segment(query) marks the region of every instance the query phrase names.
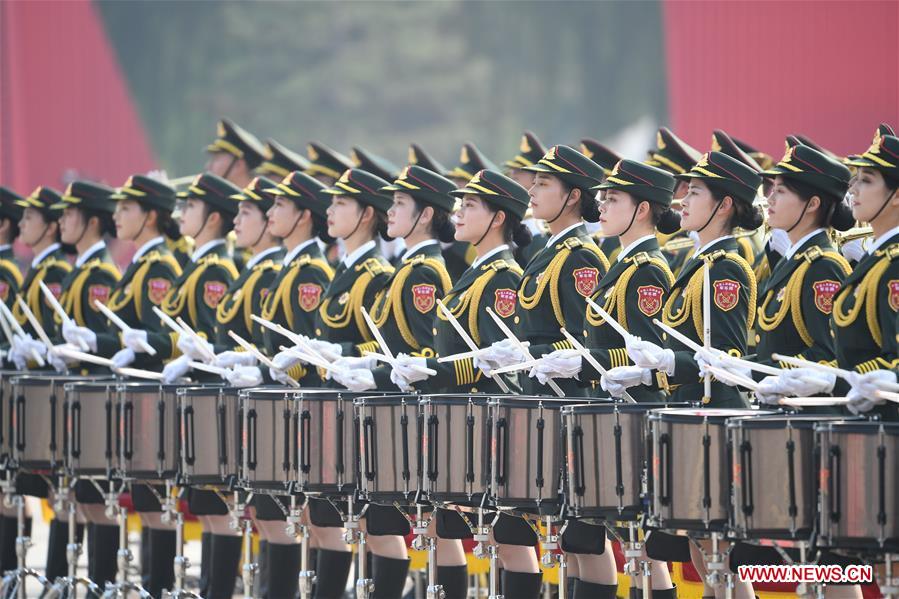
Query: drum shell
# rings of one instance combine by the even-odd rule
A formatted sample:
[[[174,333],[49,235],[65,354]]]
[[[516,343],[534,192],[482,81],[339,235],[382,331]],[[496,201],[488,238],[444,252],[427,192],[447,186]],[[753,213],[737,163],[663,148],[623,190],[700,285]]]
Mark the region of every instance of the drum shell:
[[[827,422],[816,426],[816,436],[821,449],[822,469],[819,488],[821,500],[819,545],[824,547],[899,552],[899,423],[865,422]]]
[[[355,440],[358,436],[354,420],[353,403],[354,394],[333,390],[302,390],[296,402],[299,421],[303,423],[300,427],[299,443],[300,451],[310,456],[308,468],[298,470],[299,489],[303,491],[330,493],[346,493],[355,489],[358,453]]]
[[[646,414],[659,405],[594,402],[595,403],[567,407],[562,410],[563,426],[567,432],[568,442],[566,497],[570,508],[579,516],[609,517],[619,520],[634,520],[642,512],[643,480],[647,454],[646,441]]]
[[[240,459],[240,442],[242,417],[240,413],[237,390],[217,385],[195,387],[182,387],[177,390],[180,420],[180,461],[181,475],[186,483],[220,485],[236,480]]]
[[[116,398],[116,381],[105,381],[70,383],[66,384],[65,434],[66,440],[66,470],[72,475],[78,476],[107,477],[111,475],[116,456],[121,450],[122,441],[120,433],[123,422],[121,410]]]
[[[18,467],[30,470],[42,470],[55,469],[64,465],[64,431],[66,402],[64,385],[70,382],[95,380],[88,377],[49,374],[45,376],[33,375],[14,377],[12,381],[13,395],[13,402],[10,421],[13,429],[12,446],[14,460]]]
[[[421,443],[422,461],[422,487],[428,499],[437,502],[468,503],[480,504],[482,496],[488,487],[491,455],[490,442],[491,425],[490,412],[490,397],[482,395],[432,395],[422,397]]]
[[[13,412],[15,404],[15,399],[12,381],[14,377],[26,375],[26,372],[10,370],[0,370],[0,465],[4,465],[13,457],[14,445],[14,431]]]
[[[820,461],[814,433],[815,424],[824,420],[836,420],[840,417],[820,415],[777,415],[730,419],[727,424],[730,433],[733,480],[730,529],[734,536],[751,539],[810,539],[816,526]]]
[[[490,492],[493,500],[498,506],[511,507],[553,509],[558,503],[566,452],[566,434],[562,427],[561,410],[565,405],[574,405],[583,401],[556,399],[541,397],[519,397],[515,398],[493,398],[490,404],[491,438]]]
[[[180,424],[177,401],[177,386],[137,382],[129,382],[118,385],[117,398],[121,405],[122,423],[121,431],[123,436],[116,462],[116,469],[122,478],[142,480],[162,480],[172,478],[176,475],[179,465],[180,440],[179,431]]]
[[[652,499],[648,522],[652,527],[674,529],[723,531],[727,527],[730,507],[731,469],[726,424],[727,418],[767,414],[756,410],[724,409],[660,409],[651,411],[648,418],[653,457],[652,462]]]
[[[296,467],[298,455],[298,415],[295,404],[297,393],[284,388],[244,390],[239,394],[242,417],[242,444],[239,480],[242,487],[252,490],[286,490],[289,484],[296,480]]]
[[[420,407],[417,395],[389,397],[362,397],[354,400],[355,419],[359,424],[358,448],[360,459],[360,492],[368,500],[388,502],[410,500],[420,488],[421,478],[421,449]],[[308,470],[310,463],[306,457],[300,457],[300,471]]]

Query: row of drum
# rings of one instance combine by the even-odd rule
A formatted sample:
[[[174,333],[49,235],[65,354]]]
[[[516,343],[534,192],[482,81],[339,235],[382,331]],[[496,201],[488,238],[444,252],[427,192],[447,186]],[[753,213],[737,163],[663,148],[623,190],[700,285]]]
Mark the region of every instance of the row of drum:
[[[715,531],[743,539],[816,539],[820,546],[899,552],[899,424],[819,415],[812,416],[755,410],[726,410],[523,396],[363,394],[327,389],[258,388],[240,390],[217,385],[185,386],[103,379],[0,373],[0,457],[9,468],[74,476],[152,481],[177,479],[181,484],[222,485],[265,493],[301,492],[329,496],[357,495],[374,502],[428,501],[447,504],[489,505],[552,514],[563,509],[576,516],[628,520],[645,517],[647,526],[666,530]]]

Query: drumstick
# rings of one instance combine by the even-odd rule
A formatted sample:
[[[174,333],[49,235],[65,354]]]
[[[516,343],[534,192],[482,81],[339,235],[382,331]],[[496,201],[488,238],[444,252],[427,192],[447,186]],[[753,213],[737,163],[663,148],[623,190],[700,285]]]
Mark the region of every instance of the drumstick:
[[[491,370],[492,373],[501,374],[512,372],[517,372],[535,367],[536,366],[543,362],[543,358],[534,358],[515,364],[513,364]]]
[[[237,342],[242,347],[247,351],[253,354],[259,362],[272,369],[287,373],[284,370],[276,366],[268,357],[263,354],[254,346],[245,340],[233,331],[228,331],[229,336]],[[287,376],[287,381],[290,386],[298,388],[300,385],[295,379],[288,375]]]
[[[153,306],[152,309],[155,314],[160,318],[161,322],[170,328],[175,332],[179,334],[185,334],[184,330],[183,330],[179,324],[175,322],[172,318],[157,306]]]
[[[453,328],[463,340],[470,350],[477,352],[479,348],[450,311],[445,305],[441,299],[437,299],[437,305]],[[510,389],[504,380],[494,371],[490,376],[497,384],[504,393],[510,393]]]
[[[319,368],[333,372],[341,372],[345,370],[341,367],[338,367],[321,357],[306,353],[296,348],[290,348],[282,345],[279,349],[295,356],[301,360]]]
[[[587,348],[581,344],[579,340],[570,333],[565,327],[561,327],[561,331],[566,338],[587,362],[597,370],[603,377],[609,372],[595,359]],[[625,390],[622,397],[627,401],[632,403],[636,403],[636,400]]]
[[[387,345],[386,342],[374,323],[368,312],[364,307],[360,307],[360,310],[363,317],[373,336],[378,343],[385,355],[392,360],[395,360],[395,356]]]
[[[590,307],[595,311],[621,336],[626,339],[631,338],[638,338],[630,333],[607,312],[594,301],[590,297],[585,298]]]
[[[489,350],[489,347],[468,351],[439,357],[437,360],[440,363],[450,362],[463,359],[476,357]],[[530,341],[522,341],[522,344],[526,347],[530,346]]]
[[[888,401],[895,402],[899,403],[899,393],[881,390],[876,390],[874,395],[879,398]]]
[[[371,351],[365,351],[364,356],[370,356],[378,360],[388,364],[393,367],[398,366],[398,360],[382,353]],[[437,375],[436,370],[426,367],[422,367],[415,364],[407,364],[406,366],[430,376]]]
[[[10,344],[12,344],[14,337],[13,333],[9,326],[7,322],[4,314],[0,311],[0,327],[3,331]]]
[[[226,376],[229,371],[229,369],[219,367],[201,362],[195,361],[189,361],[188,364],[192,369],[199,370],[224,377]]]
[[[16,333],[23,337],[27,336],[24,331],[4,301],[0,301],[0,309]],[[41,367],[45,366],[45,363],[41,356],[33,348],[30,352],[32,359]],[[12,344],[13,337],[9,335],[10,344]]]
[[[710,264],[707,260],[704,265],[703,280],[703,347],[707,350],[711,350],[711,303]],[[711,380],[712,376],[708,370],[704,378],[704,404],[711,400]]]
[[[707,365],[706,370],[710,377],[712,375],[721,380],[728,380],[754,391],[758,391],[758,384],[753,380],[720,368],[711,365]]]
[[[53,309],[61,318],[61,322],[65,323],[71,321],[71,319],[65,311],[53,293],[43,281],[39,281],[39,285],[46,299]],[[78,344],[81,350],[87,352],[89,348],[83,339],[80,339]]]
[[[256,315],[251,315],[251,319],[262,326],[282,335],[286,337],[296,344],[301,344],[305,342],[305,337],[269,320],[263,318]]]
[[[703,347],[675,329],[654,318],[652,322],[668,334],[679,341],[686,346],[696,352],[703,351],[707,351],[719,357],[725,361],[740,365],[748,369],[776,376],[785,372],[781,369],[732,356],[720,350],[714,348],[707,350]]]
[[[133,329],[126,323],[113,311],[97,299],[94,299],[94,306],[101,312],[123,332],[127,332]],[[138,344],[144,352],[152,356],[156,355],[156,350],[146,342],[141,339]]]
[[[77,350],[64,345],[58,345],[53,347],[55,353],[69,357],[75,360],[86,362],[108,367],[112,370],[113,364],[112,360]]]
[[[163,374],[158,372],[128,367],[122,367],[120,368],[112,368],[113,371],[120,375],[151,380],[163,380]]]
[[[771,357],[774,359],[796,367],[805,367],[832,374],[849,381],[851,384],[853,376],[859,374],[848,370],[835,367],[790,356],[785,356],[775,353]],[[884,386],[891,391],[899,391],[899,383],[884,383]]]
[[[41,340],[45,345],[49,351],[53,351],[54,345],[47,335],[46,333],[27,304],[20,295],[17,295],[16,299],[25,316],[32,326]],[[44,361],[40,358],[37,363],[41,366],[44,366]],[[41,358],[33,350],[32,357]]]
[[[500,329],[506,336],[510,340],[517,345],[520,351],[531,359],[534,358],[529,349],[525,347],[501,318],[488,306],[485,309]],[[560,397],[565,397],[565,394],[556,382],[551,378],[547,380],[547,385]]]
[[[206,340],[190,327],[180,316],[175,319],[183,331],[195,339],[202,352],[206,354],[208,359],[212,361],[215,360],[215,353],[211,350],[209,348]]]
[[[848,404],[848,398],[844,397],[792,397],[788,398],[783,398],[778,401],[778,405],[784,405],[801,408],[804,407],[822,407],[844,405]]]

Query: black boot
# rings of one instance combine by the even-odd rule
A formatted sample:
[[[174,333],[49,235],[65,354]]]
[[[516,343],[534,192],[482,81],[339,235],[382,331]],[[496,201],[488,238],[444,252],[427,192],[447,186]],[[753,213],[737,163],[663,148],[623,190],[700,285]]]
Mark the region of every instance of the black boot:
[[[229,535],[212,535],[212,568],[210,572],[210,582],[209,591],[205,599],[229,599],[233,596],[242,550],[242,537]]]
[[[117,553],[119,549],[119,527],[115,525],[102,525],[94,523],[88,526],[88,542],[89,548],[88,571],[88,577],[103,590],[106,582],[115,582],[117,570]]]
[[[266,598],[268,595],[270,572],[268,551],[269,543],[267,540],[260,539],[258,546],[258,553],[254,559],[258,567],[255,578],[254,596]]]
[[[658,590],[652,590],[651,595],[653,599],[677,599],[676,585],[670,589]],[[641,588],[630,588],[629,593],[629,599],[642,599],[643,593]]]
[[[200,569],[199,590],[198,592],[201,597],[206,597],[209,591],[212,554],[212,533],[204,531],[201,536],[201,560]]]
[[[573,597],[575,596],[578,579],[577,577],[567,577],[566,580],[567,587],[566,592],[567,592],[566,597]]]
[[[541,593],[542,573],[526,573],[503,570],[501,575],[502,595],[509,598],[522,599],[539,599]]]
[[[374,591],[371,595],[372,599],[401,599],[409,568],[410,560],[390,558],[373,554],[372,563],[372,578],[374,585]]]
[[[155,598],[160,599],[163,590],[171,590],[174,585],[174,561],[176,550],[176,532],[172,530],[148,529],[147,540],[147,547],[150,552],[145,564],[142,559],[142,586]]]
[[[344,594],[353,556],[352,552],[323,549],[318,549],[315,571],[316,579],[314,599],[340,599]]]
[[[262,595],[263,599],[293,599],[298,595],[301,548],[300,544],[279,544],[268,542],[267,546],[268,574],[265,584],[268,594]]]
[[[45,576],[52,581],[57,578],[66,576],[68,573],[67,546],[69,542],[68,533],[68,523],[55,518],[50,522],[49,529],[46,564],[46,571]],[[76,540],[72,542],[80,543],[83,537],[84,525],[76,524]]]
[[[609,585],[587,582],[583,580],[578,580],[576,587],[576,594],[572,596],[575,599],[615,599],[617,590],[617,585]]]
[[[437,584],[442,586],[445,594],[445,599],[465,599],[468,591],[468,579],[467,566],[463,565],[459,566],[437,566]]]
[[[17,568],[16,544],[17,530],[17,517],[3,516],[0,519],[0,573]]]

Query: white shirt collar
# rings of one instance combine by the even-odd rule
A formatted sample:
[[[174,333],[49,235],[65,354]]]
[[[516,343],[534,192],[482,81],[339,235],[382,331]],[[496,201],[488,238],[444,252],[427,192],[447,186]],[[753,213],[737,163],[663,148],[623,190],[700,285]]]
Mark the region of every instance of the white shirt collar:
[[[299,244],[288,253],[285,256],[282,261],[282,265],[286,267],[302,252],[302,250],[308,246],[317,242],[318,238],[314,237]]]
[[[343,261],[344,265],[348,268],[354,265],[361,257],[363,255],[375,247],[375,240],[370,240],[355,250],[351,253],[344,256]]]
[[[198,248],[192,253],[191,258],[191,262],[196,262],[201,258],[208,253],[214,248],[225,243],[225,240],[220,238],[221,239],[215,239],[208,242]]]
[[[818,228],[807,234],[800,239],[794,244],[792,244],[785,254],[784,259],[788,260],[792,258],[802,245],[811,238],[819,233],[823,232],[825,230],[822,228]]]
[[[639,238],[631,243],[625,248],[620,251],[617,257],[617,261],[621,261],[628,256],[631,251],[638,246],[644,242],[650,239],[655,238],[655,234],[650,234]]]
[[[80,268],[82,266],[96,253],[102,251],[105,247],[105,241],[101,240],[90,247],[83,253],[78,256],[75,262],[75,266]]]
[[[889,230],[874,240],[869,249],[868,248],[868,253],[872,255],[888,240],[895,235],[899,234],[899,226]]]
[[[282,248],[279,246],[274,246],[254,255],[245,263],[245,268],[248,270],[252,268],[260,262],[267,256],[280,250]]]
[[[482,264],[488,259],[496,254],[509,249],[509,247],[507,244],[503,244],[489,251],[481,257],[477,258],[471,265],[470,268],[474,269],[475,268]]]
[[[401,261],[404,261],[414,254],[420,249],[428,245],[435,244],[439,243],[433,239],[429,239],[424,241],[423,241],[408,249],[403,253]]]
[[[552,236],[547,242],[545,247],[550,248],[562,237],[575,228],[583,225],[583,222],[579,221],[567,227],[558,233]]]
[[[34,257],[31,263],[32,268],[36,268],[46,257],[57,250],[61,247],[59,243],[54,242],[47,247]]]
[[[732,239],[735,237],[732,235],[726,235],[715,239],[698,248],[694,254],[694,256],[699,256],[705,251],[712,246],[719,243],[724,240],[728,239]]]
[[[6,250],[11,248],[12,247],[11,244],[0,244],[0,251]]]
[[[142,245],[135,253],[132,259],[132,263],[137,263],[139,259],[154,247],[159,244],[164,243],[164,238],[161,236],[157,236]]]

